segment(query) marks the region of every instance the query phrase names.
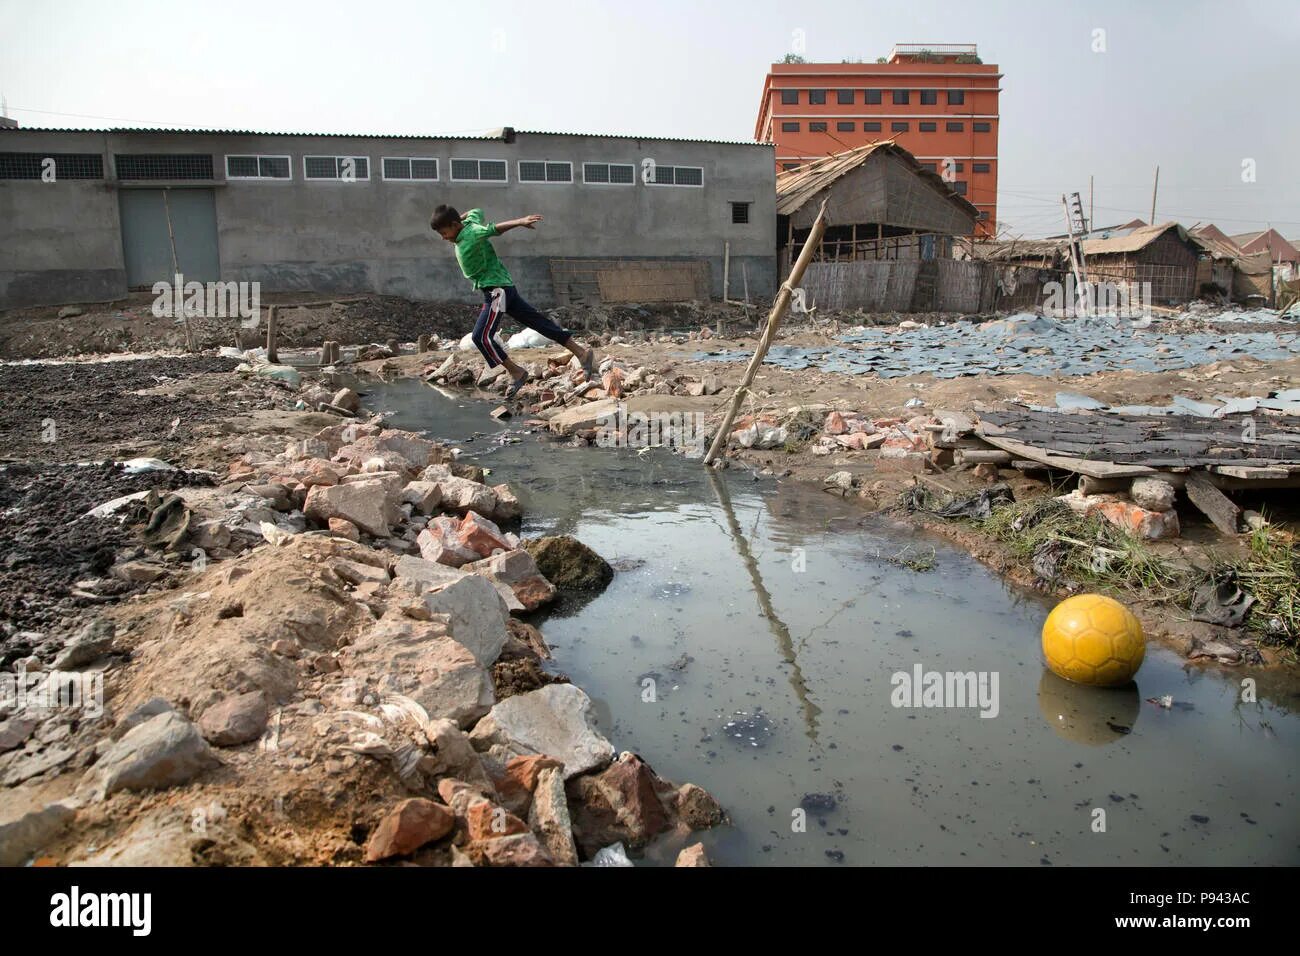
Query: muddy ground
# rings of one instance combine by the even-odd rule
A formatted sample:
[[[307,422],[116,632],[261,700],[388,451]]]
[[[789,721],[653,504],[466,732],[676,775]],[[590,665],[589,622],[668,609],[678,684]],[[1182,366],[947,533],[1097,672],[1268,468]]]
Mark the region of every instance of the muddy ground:
[[[154,295],[135,293],[116,302],[63,307],[37,307],[0,313],[0,361],[131,352],[186,349],[185,327],[179,320],[153,315]],[[473,298],[460,303],[418,302],[387,296],[320,296],[283,294],[266,296],[261,306],[278,305],[277,342],[282,348],[315,348],[328,339],[344,345],[416,341],[421,335],[459,339],[472,330],[480,306]],[[631,328],[684,328],[716,323],[719,317],[736,320],[736,308],[685,303],[659,305],[553,309],[554,319],[573,328],[600,332]],[[245,329],[237,318],[212,319],[194,318],[189,322],[197,349],[211,350],[226,346],[249,348],[265,344],[265,324]]]

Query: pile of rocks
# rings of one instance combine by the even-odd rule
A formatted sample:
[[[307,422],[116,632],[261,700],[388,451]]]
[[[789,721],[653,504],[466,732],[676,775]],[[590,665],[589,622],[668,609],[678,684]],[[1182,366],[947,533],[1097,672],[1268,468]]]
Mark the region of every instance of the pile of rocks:
[[[458,463],[449,448],[376,422],[331,425],[278,451],[253,441],[217,487],[185,492],[170,550],[209,547],[204,560],[176,569],[187,589],[150,591],[75,635],[53,663],[88,687],[109,677],[115,689],[102,717],[34,705],[60,676],[33,658],[28,703],[0,699],[0,786],[40,789],[64,774],[77,774],[70,796],[47,804],[15,793],[14,812],[0,814],[1,862],[20,864],[62,840],[58,861],[189,864],[215,845],[226,862],[271,862],[285,858],[278,827],[262,825],[256,814],[224,809],[196,832],[167,804],[122,803],[121,793],[187,787],[187,801],[248,807],[299,791],[337,788],[348,833],[365,833],[364,848],[346,839],[331,859],[378,862],[395,859],[454,865],[574,865],[615,844],[634,850],[665,833],[685,846],[690,831],[723,819],[716,802],[697,787],[668,785],[632,754],[621,755],[591,722],[591,701],[581,690],[541,666],[549,651],[538,629],[516,619],[567,592],[604,588],[614,571],[600,556],[569,535],[523,540],[507,528],[520,518],[520,503],[507,485],[487,486],[481,469]],[[95,820],[94,851],[70,835],[81,819]],[[682,863],[700,866],[704,851],[696,844]]]
[[[724,386],[716,375],[708,373],[698,377],[676,373],[672,362],[655,367],[635,366],[607,355],[599,364],[594,378],[588,380],[575,356],[567,360],[555,358],[527,365],[531,380],[518,393],[518,399],[536,413],[557,407],[579,405],[607,398],[622,398],[635,394],[706,396],[720,393]],[[486,390],[504,392],[510,381],[502,367],[478,372],[475,366],[452,354],[434,369],[425,371],[426,380],[446,385],[466,387],[474,386]]]
[[[838,411],[832,410],[826,416],[821,435],[812,445],[811,450],[814,455],[824,456],[841,451],[860,451],[879,449],[881,458],[923,458],[929,449],[925,426],[933,420],[930,416],[917,416],[907,420],[896,418],[873,418],[855,411]]]
[[[1117,493],[1085,494],[1079,487],[1057,499],[1082,516],[1097,514],[1139,539],[1154,540],[1180,537],[1179,515],[1174,508],[1176,490],[1170,482],[1157,478],[1140,477],[1132,480],[1128,494]]]

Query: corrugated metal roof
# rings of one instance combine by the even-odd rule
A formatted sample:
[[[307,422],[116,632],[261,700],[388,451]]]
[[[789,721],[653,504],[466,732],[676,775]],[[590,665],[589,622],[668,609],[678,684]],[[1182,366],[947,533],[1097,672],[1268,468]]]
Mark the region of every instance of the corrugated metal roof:
[[[480,134],[429,134],[425,135],[370,133],[337,133],[179,128],[125,127],[101,128],[20,127],[0,127],[0,131],[11,132],[134,134],[241,136],[270,136],[361,139],[424,140],[502,140],[505,135],[502,129],[490,130]],[[515,135],[552,136],[635,140],[763,147],[773,149],[775,144],[752,141],[736,141],[627,134],[582,133],[574,132],[514,130]]]
[[[871,154],[878,150],[884,150],[905,160],[916,173],[957,203],[972,217],[978,217],[978,210],[964,198],[957,194],[941,176],[924,168],[911,153],[899,146],[891,139],[868,144],[810,162],[794,170],[779,173],[776,178],[777,201],[776,210],[779,215],[791,215],[840,178],[864,163]]]
[[[1177,230],[1178,236],[1182,241],[1189,241],[1188,233],[1181,225],[1175,222],[1167,223],[1136,228],[1126,235],[1100,239],[1085,239],[1082,244],[1082,250],[1085,256],[1129,253],[1139,251],[1158,239],[1170,230]]]
[[[327,133],[280,131],[231,130],[188,128],[121,127],[103,128],[36,127],[0,127],[0,132],[85,133],[118,134],[149,134],[257,136],[275,136],[364,139],[432,139],[494,140],[503,138],[499,130],[477,135],[422,135],[355,133]]]
[[[742,141],[629,134],[588,133],[526,130],[516,130],[516,135],[534,135],[643,140],[719,145],[754,146],[775,149],[774,143],[751,140]]]

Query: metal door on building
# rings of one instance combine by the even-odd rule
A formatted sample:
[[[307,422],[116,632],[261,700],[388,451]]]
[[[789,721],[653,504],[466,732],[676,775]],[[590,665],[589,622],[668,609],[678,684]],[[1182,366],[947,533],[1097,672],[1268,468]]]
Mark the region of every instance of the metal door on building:
[[[172,235],[175,241],[176,264],[186,281],[216,281],[220,279],[214,192],[211,188],[143,189],[125,188],[120,190],[120,217],[127,283],[130,288],[151,287],[156,281],[173,281]]]

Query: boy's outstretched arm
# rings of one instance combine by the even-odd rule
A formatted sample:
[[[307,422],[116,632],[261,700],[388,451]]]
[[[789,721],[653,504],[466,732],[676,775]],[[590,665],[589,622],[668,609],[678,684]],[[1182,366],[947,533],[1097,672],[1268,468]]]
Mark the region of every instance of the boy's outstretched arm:
[[[542,215],[532,214],[516,219],[499,222],[495,224],[495,228],[498,234],[502,234],[511,229],[521,227],[533,229],[536,223],[543,221]]]

